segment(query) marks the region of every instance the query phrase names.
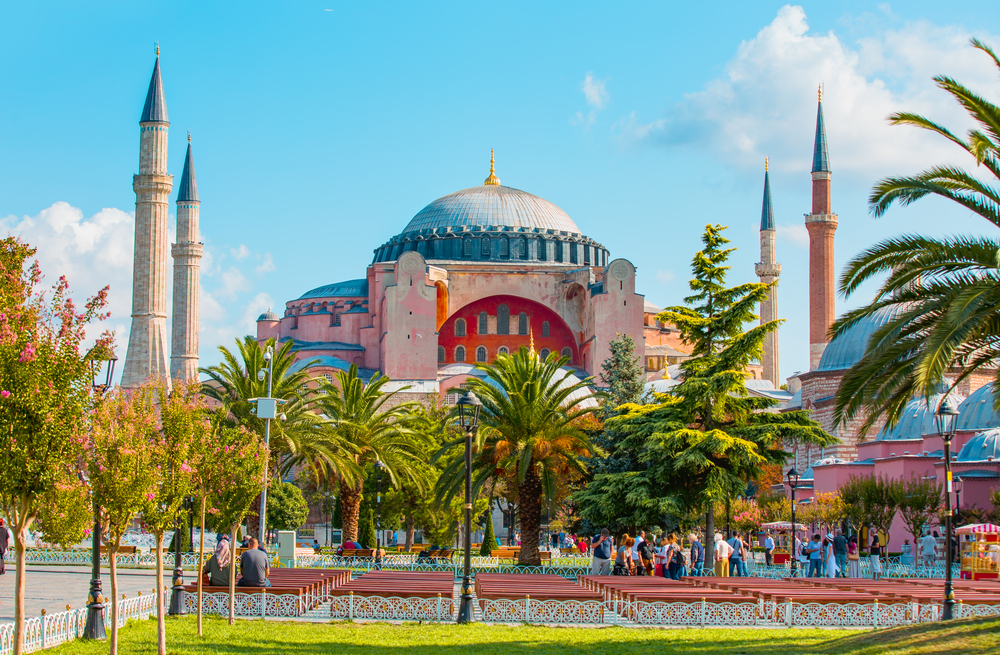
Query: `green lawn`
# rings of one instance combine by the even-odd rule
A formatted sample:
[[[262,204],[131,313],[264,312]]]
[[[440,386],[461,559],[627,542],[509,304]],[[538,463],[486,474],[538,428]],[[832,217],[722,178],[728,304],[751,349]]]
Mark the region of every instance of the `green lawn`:
[[[946,624],[924,625],[876,631],[752,629],[722,629],[550,628],[531,626],[405,624],[401,625],[336,623],[328,624],[241,620],[231,628],[224,619],[206,618],[204,639],[196,636],[194,618],[168,619],[168,653],[179,655],[212,653],[249,655],[333,653],[355,655],[392,651],[407,655],[435,654],[512,655],[524,652],[534,655],[586,653],[606,655],[631,655],[668,653],[774,655],[883,655],[948,653],[954,655],[991,655],[1000,652],[1000,619],[961,620]],[[120,632],[120,652],[132,655],[155,653],[155,620],[132,623]],[[56,654],[88,655],[108,652],[106,644],[77,641],[46,652]]]

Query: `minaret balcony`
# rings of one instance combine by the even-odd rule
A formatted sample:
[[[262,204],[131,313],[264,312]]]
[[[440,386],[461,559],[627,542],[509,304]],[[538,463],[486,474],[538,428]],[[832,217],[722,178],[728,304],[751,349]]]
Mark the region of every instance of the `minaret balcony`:
[[[781,270],[781,265],[778,263],[766,263],[757,263],[755,266],[755,272],[757,276],[762,278],[767,277],[776,278],[780,276]]]

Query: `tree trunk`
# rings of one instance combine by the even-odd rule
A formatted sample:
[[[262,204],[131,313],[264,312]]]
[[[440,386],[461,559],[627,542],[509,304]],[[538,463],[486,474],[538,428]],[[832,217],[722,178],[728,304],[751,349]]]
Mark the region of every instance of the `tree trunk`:
[[[412,512],[407,513],[406,520],[405,552],[411,552],[415,536],[415,518]]]
[[[360,483],[356,486],[349,486],[345,483],[340,483],[340,489],[341,511],[342,517],[343,541],[358,541],[359,519],[362,494],[362,487]]]
[[[28,526],[26,522],[22,520],[16,527],[15,538],[15,553],[16,557],[15,584],[15,629],[14,654],[19,655],[23,654],[25,607],[25,581],[26,545]],[[6,526],[0,528],[5,530]]]
[[[236,563],[235,559],[236,551],[236,535],[238,524],[231,527],[231,542],[229,588],[229,625],[234,625],[235,621],[235,604],[234,600],[235,592],[235,579]]]
[[[155,534],[156,540],[156,551],[157,611],[157,649],[158,655],[166,655],[165,630],[165,606],[163,577],[164,569],[163,552],[164,532]],[[179,546],[180,542],[180,529],[175,529],[174,536],[172,542],[175,546]]]
[[[715,531],[714,512],[714,503],[709,502],[706,517],[706,531],[703,543],[706,553],[705,563],[710,561],[714,564]],[[711,551],[711,557],[708,556]]]
[[[534,465],[530,465],[523,481],[519,484],[518,491],[520,502],[521,524],[521,547],[519,553],[519,565],[539,566],[541,562],[538,546],[540,523],[541,497],[542,493],[541,482],[535,470]]]
[[[203,636],[202,619],[203,585],[203,577],[202,568],[204,564],[205,517],[206,511],[206,494],[203,490],[201,494],[200,519],[200,537],[199,554],[197,570],[197,632],[199,637]]]
[[[112,620],[110,646],[109,651],[110,655],[117,655],[118,649],[118,590],[116,558],[121,539],[119,536],[113,543],[108,545],[109,562],[109,566],[111,586],[111,600]],[[157,581],[158,594],[162,583],[162,579]]]

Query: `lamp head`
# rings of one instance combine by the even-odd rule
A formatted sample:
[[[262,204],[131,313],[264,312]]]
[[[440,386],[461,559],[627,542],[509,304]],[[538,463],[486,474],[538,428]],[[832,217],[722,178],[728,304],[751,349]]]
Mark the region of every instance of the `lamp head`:
[[[378,469],[385,469],[386,465],[380,460],[376,460],[375,464],[374,462],[374,467]]]
[[[457,401],[456,405],[458,409],[460,426],[467,431],[473,431],[478,427],[479,419],[479,414],[482,404],[472,391],[469,391]]]
[[[791,489],[796,489],[800,476],[800,475],[794,467],[787,472],[787,477],[788,484]]]
[[[961,493],[963,486],[963,479],[959,476],[955,476],[953,480],[953,487],[956,493]]]
[[[947,394],[940,402],[935,413],[939,436],[946,442],[950,442],[955,433],[957,426],[957,418],[959,414],[958,404]]]
[[[102,393],[108,390],[112,385],[114,370],[117,360],[113,350],[109,344],[97,344],[89,353],[93,376],[92,385],[93,389]]]

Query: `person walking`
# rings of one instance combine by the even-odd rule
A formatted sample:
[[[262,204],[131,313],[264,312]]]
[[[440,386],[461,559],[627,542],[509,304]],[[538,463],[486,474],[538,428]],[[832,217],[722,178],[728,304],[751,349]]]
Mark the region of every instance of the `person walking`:
[[[920,541],[921,563],[924,567],[933,568],[936,563],[936,555],[937,545],[936,532],[933,537],[929,530]]]
[[[715,574],[716,577],[729,577],[729,559],[733,549],[723,538],[722,534],[716,533],[714,540]]]
[[[604,528],[599,535],[595,535],[591,548],[593,555],[592,570],[591,575],[609,575],[611,572],[610,562],[613,549],[613,538],[607,528]]]
[[[872,533],[872,538],[869,550],[870,566],[873,580],[879,580],[881,577],[880,557],[882,548],[878,533],[873,528]]]
[[[729,567],[730,575],[737,577],[741,577],[745,576],[745,572],[743,568],[744,544],[738,533],[734,531],[727,543],[732,548],[729,558]]]
[[[833,539],[833,547],[836,559],[836,564],[838,568],[838,577],[847,577],[847,540],[840,529],[838,529]]]
[[[705,558],[705,549],[696,535],[692,533],[687,536],[691,545],[690,558],[691,568],[691,575],[699,577],[704,575],[703,571]]]
[[[775,547],[775,543],[769,530],[766,534],[763,545],[765,554],[765,562],[767,566],[773,566],[773,554]]]
[[[823,541],[823,548],[825,576],[829,578],[836,578],[838,574],[839,570],[837,563],[834,542],[834,536],[828,533]]]
[[[822,565],[823,567],[821,535],[817,533],[813,537],[812,541],[807,545],[806,550],[809,562],[809,570],[808,577],[813,578],[822,577]]]
[[[0,518],[0,575],[5,575],[5,564],[4,559],[9,547],[9,534],[4,520]]]

